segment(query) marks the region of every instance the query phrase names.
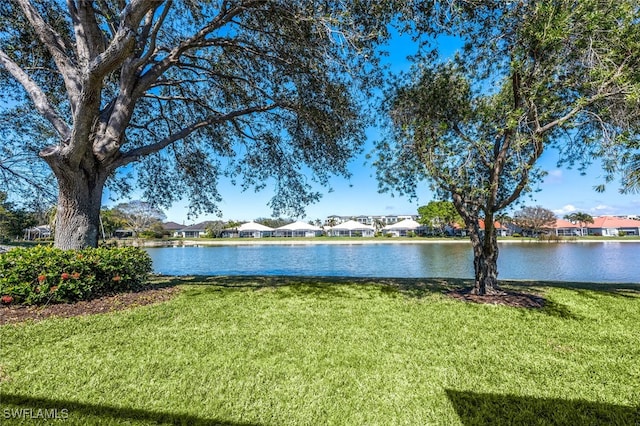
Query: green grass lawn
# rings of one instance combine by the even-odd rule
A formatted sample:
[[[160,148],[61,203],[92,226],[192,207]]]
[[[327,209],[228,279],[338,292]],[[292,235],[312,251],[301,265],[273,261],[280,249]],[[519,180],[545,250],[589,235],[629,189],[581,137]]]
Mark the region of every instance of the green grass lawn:
[[[460,302],[443,295],[448,286],[462,284],[457,280],[390,280],[371,282],[364,280],[273,278],[197,278],[181,282],[185,289],[171,302],[113,313],[0,327],[0,424],[31,424],[32,420],[7,419],[14,409],[54,410],[67,417],[65,424],[161,424],[290,425],[563,424],[640,424],[640,285],[627,285],[608,292],[597,286],[568,285],[529,286],[525,289],[543,293],[549,302],[544,310],[534,310]]]

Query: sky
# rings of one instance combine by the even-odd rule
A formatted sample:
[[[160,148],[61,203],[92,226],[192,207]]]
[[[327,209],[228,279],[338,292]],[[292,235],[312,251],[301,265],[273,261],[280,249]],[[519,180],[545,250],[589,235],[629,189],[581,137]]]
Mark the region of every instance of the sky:
[[[597,159],[583,176],[578,170],[557,169],[558,153],[551,150],[544,153],[538,163],[548,174],[539,187],[540,191],[524,197],[525,205],[533,206],[538,205],[553,211],[559,217],[578,211],[587,213],[593,216],[610,215],[640,215],[640,194],[622,194],[618,193],[619,182],[613,182],[607,185],[605,192],[599,193],[594,190],[595,186],[605,181]],[[353,159],[350,164],[351,179],[336,178],[331,181],[332,192],[324,188],[322,198],[318,203],[308,206],[303,220],[322,220],[331,215],[353,216],[364,215],[394,215],[417,214],[418,207],[435,199],[426,186],[418,190],[418,199],[414,200],[386,193],[380,195],[373,165],[365,161],[365,155],[373,149],[374,141],[380,137],[378,128],[368,130],[363,154]],[[246,221],[273,216],[268,204],[273,194],[269,187],[258,193],[250,190],[245,192],[225,180],[221,180],[219,188],[223,201],[219,204],[224,220]],[[390,54],[386,60],[393,72],[407,71],[410,65],[407,56],[416,52],[416,46],[409,38],[395,36],[387,48]],[[187,225],[203,221],[221,219],[215,215],[201,215],[195,218],[188,218],[187,200],[182,200],[166,210],[167,220]],[[461,43],[454,38],[444,37],[439,40],[441,55],[452,55]],[[112,206],[118,202],[109,201],[107,192],[104,200],[105,206]]]

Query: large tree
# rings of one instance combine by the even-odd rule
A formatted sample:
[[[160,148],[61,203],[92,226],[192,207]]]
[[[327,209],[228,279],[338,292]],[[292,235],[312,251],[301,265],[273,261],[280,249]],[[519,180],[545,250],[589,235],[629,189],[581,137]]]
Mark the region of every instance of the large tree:
[[[160,209],[151,205],[149,202],[137,200],[119,204],[112,209],[120,213],[119,216],[123,218],[126,225],[133,233],[135,236],[144,231],[150,230],[153,225],[161,222],[166,219],[165,213]]]
[[[534,235],[540,233],[543,229],[552,227],[556,222],[557,218],[553,212],[541,206],[527,206],[514,213],[513,218],[513,224],[528,232],[529,235]]]
[[[451,199],[464,221],[473,246],[475,275],[474,292],[479,294],[498,293],[498,247],[494,220],[498,214],[534,188],[544,173],[535,164],[549,146],[559,147],[566,162],[581,164],[595,154],[622,162],[633,158],[631,150],[640,136],[640,5],[635,1],[566,0],[540,1],[478,1],[452,1],[435,8],[434,25],[416,28],[428,35],[443,33],[460,36],[465,46],[448,62],[439,60],[436,52],[430,52],[425,61],[418,61],[411,75],[396,82],[389,92],[384,105],[391,120],[387,137],[379,143],[378,174],[383,186],[412,194],[423,179],[427,179],[441,196]],[[481,231],[479,219],[484,219],[485,231]]]
[[[70,249],[97,245],[101,201],[104,185],[127,189],[128,184],[116,170],[136,162],[143,165],[135,168],[137,184],[144,189],[143,197],[165,207],[183,195],[190,201],[191,213],[216,212],[220,197],[216,189],[219,176],[240,177],[243,188],[273,185],[276,193],[270,204],[275,214],[285,211],[297,216],[303,206],[320,198],[315,184],[325,185],[332,174],[348,175],[347,160],[362,147],[364,122],[360,119],[354,92],[366,86],[367,78],[353,80],[353,75],[366,76],[376,69],[373,47],[387,35],[384,18],[388,5],[372,1],[218,0],[48,0],[5,0],[0,5],[0,109],[4,117],[17,116],[6,130],[12,135],[38,142],[40,155],[52,170],[59,184],[55,245]]]
[[[437,228],[440,235],[444,234],[446,226],[450,226],[456,224],[462,224],[462,219],[451,201],[431,201],[427,204],[418,208],[419,219],[419,223],[423,224],[432,228]]]

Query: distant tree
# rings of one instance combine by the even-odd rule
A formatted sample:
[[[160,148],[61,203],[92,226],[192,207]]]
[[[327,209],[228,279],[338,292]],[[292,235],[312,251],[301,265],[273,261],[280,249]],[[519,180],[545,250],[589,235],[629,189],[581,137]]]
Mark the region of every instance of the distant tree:
[[[123,212],[115,207],[110,209],[106,208],[101,210],[101,233],[104,232],[104,237],[109,238],[113,237],[117,229],[122,229],[128,226],[128,222]]]
[[[127,189],[116,170],[138,162],[136,183],[144,190],[144,198],[165,206],[186,194],[192,213],[216,212],[220,197],[216,185],[221,175],[241,178],[244,187],[263,188],[271,178],[276,192],[270,204],[274,211],[300,213],[304,205],[317,200],[320,195],[311,183],[327,185],[332,174],[348,175],[347,162],[361,148],[366,124],[357,107],[363,89],[377,82],[376,46],[390,34],[387,28],[393,2],[363,1],[218,0],[204,1],[182,0],[5,0],[0,3],[0,113],[9,118],[7,132],[21,136],[21,142],[36,141],[39,154],[55,175],[58,185],[58,212],[55,245],[68,250],[96,245],[103,188],[108,184]]]
[[[495,221],[499,222],[502,226],[508,229],[513,225],[513,219],[508,213],[503,211],[498,213],[494,216]]]
[[[153,223],[144,231],[140,232],[139,236],[143,238],[150,238],[159,239],[170,234],[163,228],[162,222],[158,221]]]
[[[15,238],[23,235],[25,229],[40,225],[48,225],[52,231],[55,229],[55,207],[52,207],[47,198],[41,198],[25,197],[20,204],[7,201],[9,200],[6,192],[0,191],[0,237]]]
[[[592,216],[587,213],[579,212],[575,212],[564,216],[564,220],[565,219],[571,222],[580,226],[580,231],[581,235],[584,235],[584,227],[588,224],[593,224],[594,220]]]
[[[628,141],[637,141],[640,125],[640,4],[635,0],[604,2],[599,0],[473,1],[436,2],[431,17],[411,26],[411,31],[421,31],[424,36],[452,35],[462,38],[465,46],[450,62],[439,60],[437,50],[418,57],[411,75],[394,80],[383,104],[390,122],[385,139],[378,143],[378,175],[383,189],[394,189],[402,193],[415,195],[415,188],[426,179],[443,199],[451,199],[463,219],[473,246],[475,278],[474,294],[499,294],[497,262],[499,252],[494,221],[496,214],[508,208],[524,194],[533,191],[545,173],[535,165],[546,148],[559,147],[564,161],[584,165],[595,155],[627,162],[631,146]],[[481,233],[479,221],[483,217],[486,229]]]
[[[373,221],[373,225],[375,229],[376,232],[381,232],[381,230],[385,227],[385,223],[379,218],[375,218]],[[336,225],[332,225],[330,226],[334,226]]]
[[[448,201],[431,201],[426,205],[419,207],[418,210],[419,217],[418,222],[426,226],[436,229],[440,235],[444,234],[447,225],[453,225],[454,223],[463,224],[464,222],[460,216],[452,202]]]
[[[113,208],[118,211],[126,223],[127,227],[132,230],[135,236],[142,232],[150,229],[152,225],[158,222],[161,222],[167,218],[163,211],[153,206],[149,203],[144,201],[137,200],[119,204]]]
[[[514,213],[513,218],[513,223],[529,233],[529,235],[534,235],[540,233],[543,229],[554,225],[557,219],[553,212],[540,206],[531,207],[527,206]]]
[[[38,224],[35,215],[23,208],[19,208],[13,203],[7,201],[7,196],[6,192],[0,191],[0,239],[4,238],[11,239],[19,238],[24,234],[24,230],[32,227]]]
[[[205,231],[205,236],[208,238],[219,238],[221,235],[223,230],[229,228],[229,224],[220,220],[212,221],[208,222]]]
[[[7,201],[7,193],[3,191],[0,191],[0,239],[9,238],[14,238],[16,235],[11,232],[11,216],[13,205]]]
[[[227,222],[226,221],[224,229],[235,229],[242,225],[244,222],[231,220]]]

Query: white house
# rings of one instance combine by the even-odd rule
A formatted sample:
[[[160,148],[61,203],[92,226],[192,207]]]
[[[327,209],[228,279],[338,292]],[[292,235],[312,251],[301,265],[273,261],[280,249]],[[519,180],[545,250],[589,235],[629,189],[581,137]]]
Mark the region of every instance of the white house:
[[[274,236],[279,237],[314,237],[322,235],[322,228],[302,221],[296,221],[296,222],[285,225],[274,230]]]
[[[29,228],[24,230],[24,240],[31,240],[45,238],[51,238],[51,229],[49,225],[40,225],[33,228]]]
[[[353,220],[351,220],[332,227],[328,231],[330,236],[346,236],[351,237],[355,236],[362,237],[370,237],[375,235],[375,229],[373,226],[364,224]]]
[[[240,238],[245,238],[247,237],[252,238],[256,238],[269,237],[273,235],[274,229],[270,227],[252,221],[243,224],[237,228],[237,233]]]
[[[388,225],[382,228],[382,232],[397,237],[410,235],[411,232],[418,234],[423,233],[425,229],[424,226],[412,219],[404,219],[404,220]]]
[[[204,237],[206,233],[207,227],[214,224],[214,221],[207,221],[195,224],[194,224],[175,231],[175,235],[179,237],[190,238],[197,238]]]

